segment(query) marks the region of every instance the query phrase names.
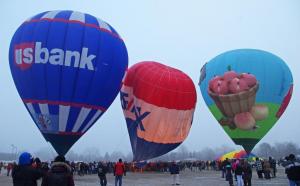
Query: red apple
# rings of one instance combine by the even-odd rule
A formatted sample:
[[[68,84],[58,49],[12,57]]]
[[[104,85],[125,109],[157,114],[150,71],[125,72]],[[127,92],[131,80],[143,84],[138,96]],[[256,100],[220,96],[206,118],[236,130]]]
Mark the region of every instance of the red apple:
[[[265,119],[267,118],[269,114],[269,110],[267,106],[263,105],[256,105],[252,107],[250,112],[251,112],[252,115],[256,121],[260,121]]]
[[[253,74],[247,73],[243,73],[240,75],[240,79],[244,80],[245,82],[246,80],[246,84],[247,83],[249,87],[254,87],[252,86],[256,85],[257,81],[255,76]]]
[[[214,78],[212,78],[209,82],[209,89],[212,90],[213,84],[217,81],[222,79],[222,80],[224,79],[220,76],[214,76]]]
[[[228,87],[227,83],[228,85],[227,81],[220,79],[221,80],[214,81],[213,85],[212,86],[212,91],[217,94],[222,95],[224,95],[228,93]]]
[[[230,71],[225,72],[223,76],[224,80],[228,81],[228,82],[237,77],[238,77],[238,74],[234,71],[230,70]]]
[[[249,88],[247,84],[246,81],[243,80],[238,78],[236,78],[232,79],[229,83],[229,91],[234,94],[237,93],[250,89]]]
[[[243,112],[245,113],[240,113],[235,115],[234,118],[234,122],[237,128],[241,129],[242,130],[250,130],[255,129],[255,125],[256,125],[254,117],[252,116],[250,112]]]

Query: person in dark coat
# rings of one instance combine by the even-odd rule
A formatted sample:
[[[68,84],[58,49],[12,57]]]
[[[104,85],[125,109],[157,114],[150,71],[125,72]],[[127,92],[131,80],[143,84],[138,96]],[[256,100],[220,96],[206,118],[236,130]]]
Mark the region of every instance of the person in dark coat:
[[[49,171],[44,177],[42,181],[42,186],[74,186],[74,182],[73,178],[72,171],[71,167],[66,163],[64,156],[57,156],[52,164],[50,169]]]
[[[37,186],[37,180],[44,176],[43,172],[40,169],[32,167],[33,158],[32,157],[30,153],[26,152],[25,152],[20,155],[18,165],[14,166],[13,170],[12,171],[13,185],[16,186]]]
[[[179,166],[175,163],[177,162],[173,161],[169,169],[170,173],[173,177],[173,184],[171,185],[180,185],[179,176]]]
[[[108,171],[108,168],[106,164],[101,162],[100,162],[98,166],[98,176],[100,180],[100,185],[102,186],[106,186],[107,184],[107,180],[106,175]]]
[[[286,167],[285,168],[285,172],[287,175],[289,181],[289,185],[292,186],[299,186],[300,184],[300,160],[296,158],[294,154],[290,154],[289,156],[285,158],[287,160],[283,162],[282,161],[282,166]]]
[[[271,166],[272,171],[272,175],[274,179],[276,176],[276,170],[277,172],[276,167],[276,160],[271,157],[269,157],[269,161]]]
[[[263,171],[265,179],[271,179],[271,175],[270,177],[271,171],[271,166],[269,161],[268,160],[264,160],[263,165]]]
[[[226,158],[221,164],[222,178],[224,178],[226,174],[226,166],[231,163],[229,162],[228,158]]]
[[[244,186],[251,186],[252,172],[252,168],[250,164],[249,164],[247,160],[245,160],[243,165],[242,166],[243,172],[243,176]]]
[[[0,162],[0,173],[1,175],[1,171],[3,166],[3,162]]]
[[[236,165],[235,174],[237,178],[237,186],[243,186],[243,170],[242,165],[244,162],[243,158],[241,161],[239,160],[236,161]]]
[[[234,172],[230,163],[229,161],[229,165],[228,163],[225,167],[225,175],[226,181],[230,182],[229,183],[229,186],[233,186],[233,172]]]

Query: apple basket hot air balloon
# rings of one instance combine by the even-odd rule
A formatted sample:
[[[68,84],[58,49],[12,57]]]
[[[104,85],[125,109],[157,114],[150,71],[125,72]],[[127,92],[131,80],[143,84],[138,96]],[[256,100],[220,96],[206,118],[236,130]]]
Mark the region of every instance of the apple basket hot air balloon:
[[[276,55],[265,51],[254,49],[238,49],[222,53],[217,56],[204,65],[201,70],[201,74],[199,83],[202,95],[210,111],[217,120],[224,130],[236,144],[243,146],[245,150],[249,153],[254,147],[267,133],[275,124],[285,111],[291,99],[293,87],[293,78],[290,70],[284,61]]]

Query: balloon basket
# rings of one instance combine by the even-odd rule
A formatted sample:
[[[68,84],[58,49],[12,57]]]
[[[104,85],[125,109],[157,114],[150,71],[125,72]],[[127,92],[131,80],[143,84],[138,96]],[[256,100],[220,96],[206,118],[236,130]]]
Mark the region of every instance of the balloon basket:
[[[256,93],[259,87],[259,86],[258,82],[257,84],[249,89],[249,90],[234,94],[223,95],[219,95],[214,93],[209,90],[208,89],[208,93],[210,96],[214,101],[216,105],[224,116],[219,122],[223,125],[227,125],[231,128],[235,128],[234,124],[232,123],[233,119],[236,114],[245,112],[249,112],[254,105],[255,105]]]

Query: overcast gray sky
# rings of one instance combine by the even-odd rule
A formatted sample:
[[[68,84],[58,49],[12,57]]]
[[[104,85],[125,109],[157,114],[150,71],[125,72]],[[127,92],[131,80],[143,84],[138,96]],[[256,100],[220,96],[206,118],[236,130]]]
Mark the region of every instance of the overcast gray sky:
[[[228,0],[224,1],[216,0],[187,0],[183,1],[177,0],[130,0],[126,1],[64,0],[35,1],[31,0],[21,1],[11,0],[3,1],[0,4],[1,29],[0,34],[0,128],[0,152],[11,152],[11,144],[17,146],[18,150],[26,150],[32,152],[44,147],[52,148],[50,144],[46,142],[27,112],[17,92],[9,69],[8,54],[10,41],[15,31],[24,20],[38,13],[49,10],[74,10],[91,14],[104,20],[113,26],[125,41],[129,56],[129,66],[144,60],[154,60],[181,70],[189,75],[193,80],[197,89],[198,100],[193,125],[188,137],[183,144],[190,150],[199,150],[205,147],[217,147],[223,145],[235,146],[234,144],[217,122],[206,107],[197,84],[200,74],[200,69],[204,63],[221,53],[229,50],[241,48],[253,48],[265,50],[281,57],[289,65],[294,77],[294,92],[291,102],[284,115],[263,139],[259,143],[266,142],[273,143],[287,141],[300,143],[299,131],[300,119],[298,118],[300,107],[300,91],[298,87],[300,76],[300,0]],[[90,147],[98,147],[102,153],[106,152],[121,151],[125,153],[131,152],[130,144],[125,121],[118,96],[108,110],[95,124],[71,149],[76,152],[81,152]]]

